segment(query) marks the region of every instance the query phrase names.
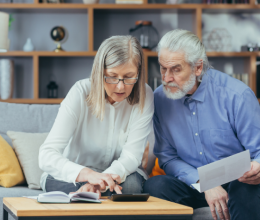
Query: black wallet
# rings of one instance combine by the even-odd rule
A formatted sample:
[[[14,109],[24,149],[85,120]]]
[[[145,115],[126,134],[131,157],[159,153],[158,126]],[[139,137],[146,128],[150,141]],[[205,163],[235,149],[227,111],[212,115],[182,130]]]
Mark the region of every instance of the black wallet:
[[[113,194],[108,198],[112,201],[116,201],[114,202],[118,201],[122,202],[123,201],[127,202],[131,201],[135,202],[142,201],[147,201],[150,195],[146,193],[141,193],[143,194]]]

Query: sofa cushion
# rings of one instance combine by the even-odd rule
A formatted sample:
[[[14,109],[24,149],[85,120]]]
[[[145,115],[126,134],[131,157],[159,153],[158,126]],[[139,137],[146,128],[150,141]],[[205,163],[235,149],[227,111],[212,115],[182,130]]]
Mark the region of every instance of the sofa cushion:
[[[13,149],[12,148],[0,135],[0,185],[6,187],[11,187],[22,183],[25,182],[24,176],[18,160]]]
[[[0,187],[0,220],[3,220],[3,197],[13,197],[30,196],[36,196],[44,192],[41,190],[34,190],[30,189],[26,186],[14,186],[16,187],[8,188]],[[10,214],[8,220],[14,220]]]
[[[8,188],[0,187],[0,198],[7,197],[14,197],[31,196],[36,196],[44,192],[41,190],[37,190],[29,189],[28,186],[24,185],[25,186],[15,186],[11,188]]]
[[[204,208],[199,208],[194,210],[194,213],[192,217],[192,220],[213,220],[213,218],[211,214],[210,208],[208,207],[202,207]],[[218,218],[218,220],[220,220],[220,219],[217,212],[216,211]]]
[[[13,144],[13,147],[19,160],[26,179],[29,188],[32,189],[41,189],[40,183],[40,179],[43,172],[39,167],[38,157],[39,153],[39,149],[42,144],[43,144],[49,133],[30,133],[20,132],[8,131],[7,134],[11,139]]]
[[[40,133],[49,132],[51,129],[58,112],[58,110],[60,105],[48,105],[32,104],[34,105],[26,104],[19,104],[0,102],[0,134],[12,147],[12,143],[10,139],[6,134],[8,130],[13,131],[27,132],[34,133]]]

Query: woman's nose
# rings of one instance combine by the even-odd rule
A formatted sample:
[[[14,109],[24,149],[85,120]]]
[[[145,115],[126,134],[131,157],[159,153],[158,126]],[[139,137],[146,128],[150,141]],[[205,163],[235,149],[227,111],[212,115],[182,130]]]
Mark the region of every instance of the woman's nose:
[[[119,81],[118,85],[117,83],[117,88],[120,90],[124,88],[124,84],[123,81]]]

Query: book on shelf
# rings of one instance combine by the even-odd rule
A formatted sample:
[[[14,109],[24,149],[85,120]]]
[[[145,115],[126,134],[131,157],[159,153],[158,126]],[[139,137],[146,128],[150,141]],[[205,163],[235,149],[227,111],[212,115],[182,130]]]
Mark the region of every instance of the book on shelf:
[[[202,3],[205,4],[249,4],[249,0],[203,0]]]
[[[59,191],[54,191],[52,192],[45,193],[39,194],[38,198],[37,196],[37,201],[41,203],[62,203],[81,202],[100,203],[102,203],[100,202],[98,193],[88,192],[84,192],[69,194]]]
[[[143,0],[116,0],[116,4],[143,4]]]
[[[232,74],[232,78],[233,77],[243,82],[247,85],[249,86],[249,75],[246,73],[242,74]]]

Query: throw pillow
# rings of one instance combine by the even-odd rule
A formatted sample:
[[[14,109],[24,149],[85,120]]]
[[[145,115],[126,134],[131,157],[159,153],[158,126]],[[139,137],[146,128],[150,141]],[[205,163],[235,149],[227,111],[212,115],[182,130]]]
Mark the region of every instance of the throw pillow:
[[[40,178],[43,172],[39,167],[38,162],[39,149],[40,147],[44,142],[48,135],[48,133],[28,133],[20,132],[8,131],[7,134],[10,138],[12,140],[13,146],[14,149],[20,162],[22,168],[29,188],[32,189],[41,189],[40,182]]]
[[[4,187],[11,187],[25,182],[24,176],[18,160],[12,147],[0,136],[0,185]]]
[[[158,162],[158,158],[156,158],[155,162],[155,166],[153,167],[152,172],[150,175],[150,177],[156,176],[159,175],[166,175],[163,169],[161,169]]]

